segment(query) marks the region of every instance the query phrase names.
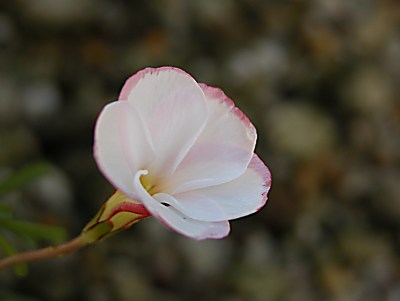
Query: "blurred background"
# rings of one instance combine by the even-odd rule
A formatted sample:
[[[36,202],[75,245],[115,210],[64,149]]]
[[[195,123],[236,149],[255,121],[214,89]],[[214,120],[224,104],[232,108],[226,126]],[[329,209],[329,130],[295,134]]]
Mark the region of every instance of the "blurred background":
[[[16,0],[0,2],[0,181],[36,164],[46,164],[46,171],[0,197],[0,203],[10,205],[17,219],[66,228],[69,237],[76,236],[114,190],[98,171],[92,156],[93,125],[103,105],[116,99],[125,80],[141,68],[171,65],[183,68],[199,81],[222,88],[249,117],[258,130],[257,152],[272,171],[273,183],[267,206],[255,215],[232,222],[232,234],[224,240],[196,242],[172,233],[153,219],[147,219],[114,237],[64,258],[31,264],[27,277],[19,277],[11,270],[0,272],[0,300],[79,300],[92,301],[115,300],[213,300],[220,301],[400,300],[400,168],[400,3],[396,0],[294,0],[290,1],[224,0],[187,1],[183,0],[138,1],[118,0]],[[9,238],[17,250],[32,249],[32,242]],[[41,240],[38,246],[47,246],[52,242]]]

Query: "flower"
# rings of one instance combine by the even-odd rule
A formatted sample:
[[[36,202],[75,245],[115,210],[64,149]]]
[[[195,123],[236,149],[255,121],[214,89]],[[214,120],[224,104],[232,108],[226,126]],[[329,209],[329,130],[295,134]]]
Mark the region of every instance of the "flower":
[[[254,152],[256,140],[256,130],[248,119],[220,89],[196,82],[189,74],[177,68],[171,67],[143,69],[129,78],[123,87],[118,100],[105,106],[97,119],[95,130],[94,155],[99,168],[114,187],[134,203],[139,202],[154,216],[169,228],[188,237],[196,239],[222,238],[229,234],[230,228],[229,220],[252,214],[264,206],[271,183],[271,176],[269,170]]]

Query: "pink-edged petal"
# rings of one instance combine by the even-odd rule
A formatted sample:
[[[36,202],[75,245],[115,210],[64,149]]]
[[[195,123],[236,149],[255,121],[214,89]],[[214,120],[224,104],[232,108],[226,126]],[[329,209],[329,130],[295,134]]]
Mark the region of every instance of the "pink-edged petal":
[[[178,194],[171,197],[164,197],[164,202],[174,207],[183,214],[195,220],[211,222],[215,222],[234,219],[254,213],[263,207],[267,200],[267,195],[271,185],[271,175],[268,169],[255,153],[246,171],[240,176],[234,180],[223,184]]]
[[[202,90],[196,82],[191,76],[179,69],[170,67],[162,68],[148,68],[138,72],[127,81],[121,92],[120,100],[127,100],[139,113],[144,121],[150,134],[155,153],[155,159],[150,166],[144,167],[154,174],[161,174],[170,176],[176,167],[187,153],[189,149],[200,134],[207,119],[208,112],[204,94]]]
[[[185,216],[171,206],[168,207],[162,204],[164,201],[162,197],[157,200],[148,193],[143,187],[139,177],[148,175],[147,170],[140,170],[135,174],[134,182],[136,193],[141,201],[151,214],[161,221],[165,226],[187,237],[199,240],[208,239],[217,239],[222,238],[228,235],[230,230],[230,226],[228,221],[214,222],[205,222],[194,220]]]
[[[169,181],[167,187],[168,192],[174,194],[214,185],[225,183],[234,179],[241,175],[246,169],[252,157],[256,141],[256,131],[254,127],[248,119],[220,89],[200,84],[205,94],[209,112],[209,116],[206,125],[201,134],[177,168],[173,176]]]
[[[101,171],[113,185],[126,193],[134,190],[133,179],[135,172],[143,166],[149,163],[154,157],[153,151],[141,119],[135,109],[130,106],[128,102],[121,102],[117,101],[109,104],[104,107],[97,120],[95,131],[94,154],[95,159]]]

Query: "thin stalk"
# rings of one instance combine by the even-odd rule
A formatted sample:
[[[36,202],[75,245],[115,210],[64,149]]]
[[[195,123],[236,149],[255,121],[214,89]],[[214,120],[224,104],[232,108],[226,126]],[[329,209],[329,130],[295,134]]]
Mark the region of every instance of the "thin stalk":
[[[48,247],[32,251],[22,252],[6,258],[0,260],[0,270],[9,267],[18,263],[24,263],[41,260],[64,256],[81,248],[87,245],[87,243],[81,235],[63,244]]]

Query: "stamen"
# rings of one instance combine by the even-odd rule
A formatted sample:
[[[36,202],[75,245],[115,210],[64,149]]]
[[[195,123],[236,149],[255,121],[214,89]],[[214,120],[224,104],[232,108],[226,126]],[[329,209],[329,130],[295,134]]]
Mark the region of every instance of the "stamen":
[[[139,195],[139,196],[148,200],[151,200],[151,202],[156,202],[160,204],[160,203],[166,207],[170,206],[171,205],[165,202],[160,202],[155,199],[151,196],[157,193],[153,193],[152,194],[151,189],[157,186],[155,185],[150,186],[150,189],[146,189],[146,188],[141,179],[142,174],[143,175],[147,175],[148,174],[148,170],[139,170],[136,174],[134,180],[134,186],[136,191]]]
[[[145,189],[140,179],[142,175],[146,175],[148,174],[148,170],[140,170],[135,174],[134,183],[134,187],[136,191],[142,199],[143,198],[148,200],[152,200],[150,201],[153,202],[155,201],[148,191]]]

